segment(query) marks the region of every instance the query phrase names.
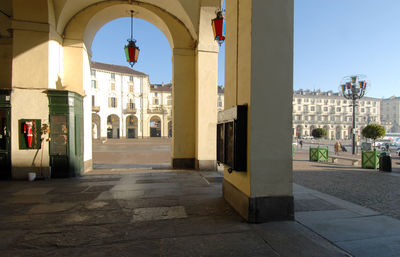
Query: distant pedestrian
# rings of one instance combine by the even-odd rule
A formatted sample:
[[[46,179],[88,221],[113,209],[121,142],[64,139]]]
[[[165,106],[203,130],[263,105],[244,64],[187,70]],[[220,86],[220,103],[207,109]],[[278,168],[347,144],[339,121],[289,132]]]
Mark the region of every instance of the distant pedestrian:
[[[389,143],[386,143],[385,147],[387,152],[388,150],[389,152]]]
[[[334,150],[336,155],[338,155],[340,150],[341,150],[341,145],[339,141],[337,141],[334,146]]]
[[[302,149],[303,143],[303,141],[301,139],[299,143]]]

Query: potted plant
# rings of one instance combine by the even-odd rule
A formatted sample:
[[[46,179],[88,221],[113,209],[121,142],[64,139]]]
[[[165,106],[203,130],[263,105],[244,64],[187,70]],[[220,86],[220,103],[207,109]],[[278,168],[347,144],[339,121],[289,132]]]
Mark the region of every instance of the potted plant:
[[[309,160],[311,161],[328,162],[329,152],[328,148],[320,148],[320,138],[328,136],[327,135],[327,133],[325,129],[323,128],[317,128],[312,130],[312,136],[317,139],[318,143],[318,147],[316,148],[314,148],[310,147],[309,154]]]
[[[376,151],[375,142],[376,139],[381,138],[385,135],[385,129],[381,125],[375,124],[369,124],[371,125],[367,125],[362,131],[362,135],[366,138],[369,138],[373,140],[373,150],[369,151],[362,151],[362,168],[378,169],[379,160],[378,157],[380,152]]]

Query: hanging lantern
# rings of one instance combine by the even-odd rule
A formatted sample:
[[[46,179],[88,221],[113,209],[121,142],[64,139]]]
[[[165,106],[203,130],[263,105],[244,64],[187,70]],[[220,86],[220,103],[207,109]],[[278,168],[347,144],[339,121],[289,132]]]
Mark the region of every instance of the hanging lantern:
[[[131,9],[131,37],[129,41],[128,39],[128,45],[125,46],[125,53],[127,62],[133,67],[133,65],[137,62],[139,53],[140,50],[138,46],[136,46],[136,40],[133,39],[133,12]]]
[[[212,26],[214,34],[214,39],[218,41],[219,45],[220,45],[224,42],[225,38],[225,21],[221,10],[217,12],[217,16],[216,18],[212,20]]]

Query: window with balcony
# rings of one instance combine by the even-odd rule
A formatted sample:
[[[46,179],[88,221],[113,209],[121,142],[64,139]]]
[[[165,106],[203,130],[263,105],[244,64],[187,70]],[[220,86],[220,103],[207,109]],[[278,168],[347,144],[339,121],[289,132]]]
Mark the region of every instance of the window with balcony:
[[[111,108],[116,108],[117,106],[117,98],[115,97],[109,97],[108,106]]]
[[[135,104],[133,100],[134,99],[129,99],[128,108],[131,109],[135,109]]]

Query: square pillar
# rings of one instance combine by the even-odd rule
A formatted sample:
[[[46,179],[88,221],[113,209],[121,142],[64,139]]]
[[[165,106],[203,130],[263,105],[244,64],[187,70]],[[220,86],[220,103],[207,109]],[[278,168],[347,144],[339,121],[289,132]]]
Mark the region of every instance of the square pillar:
[[[294,219],[291,148],[292,140],[293,42],[293,0],[274,0],[232,1],[228,0],[226,4],[227,13],[226,68],[225,109],[237,105],[248,105],[248,120],[247,171],[228,173],[225,169],[223,185],[224,198],[249,222],[256,223],[277,220],[290,220]]]

